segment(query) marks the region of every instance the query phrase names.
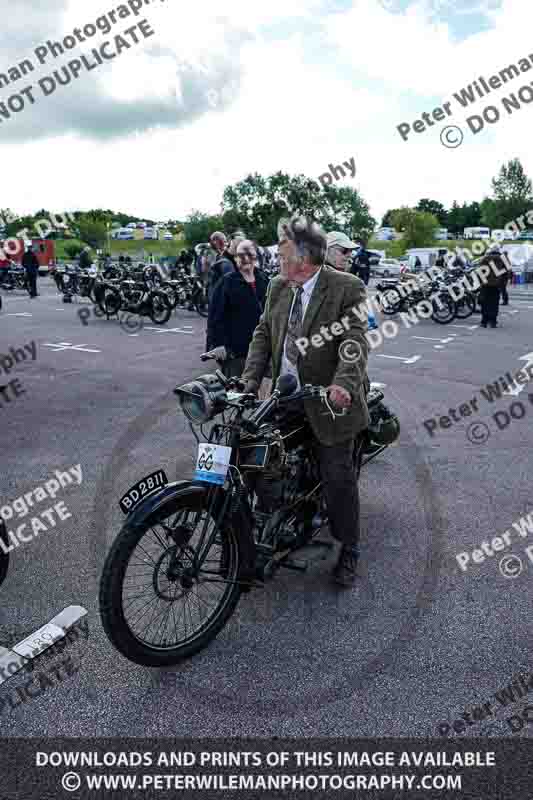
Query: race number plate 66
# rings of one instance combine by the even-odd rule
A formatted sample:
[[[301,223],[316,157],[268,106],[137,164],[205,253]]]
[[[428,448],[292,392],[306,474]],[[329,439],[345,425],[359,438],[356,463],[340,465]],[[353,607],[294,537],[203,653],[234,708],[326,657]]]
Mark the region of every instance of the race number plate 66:
[[[224,446],[205,443],[199,443],[198,454],[195,473],[195,479],[201,481],[221,485],[225,482],[231,456],[232,448]]]
[[[146,496],[168,484],[168,478],[163,470],[158,470],[143,479],[130,488],[126,494],[119,501],[120,507],[124,514],[129,514]]]

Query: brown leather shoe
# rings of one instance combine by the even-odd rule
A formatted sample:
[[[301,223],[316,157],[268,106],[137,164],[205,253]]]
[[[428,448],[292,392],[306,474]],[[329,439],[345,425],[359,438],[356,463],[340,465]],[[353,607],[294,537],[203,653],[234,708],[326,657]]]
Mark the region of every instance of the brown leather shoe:
[[[356,577],[356,571],[359,554],[358,547],[343,545],[340,551],[336,565],[333,569],[332,576],[335,583],[344,586],[350,586],[354,584]]]

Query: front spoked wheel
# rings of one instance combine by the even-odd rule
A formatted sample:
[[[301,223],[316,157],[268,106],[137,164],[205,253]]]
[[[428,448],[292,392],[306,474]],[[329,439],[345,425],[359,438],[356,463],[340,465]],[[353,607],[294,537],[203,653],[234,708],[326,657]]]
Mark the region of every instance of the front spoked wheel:
[[[137,528],[126,524],[113,544],[105,564],[100,586],[100,611],[104,629],[112,644],[128,659],[139,664],[157,667],[172,665],[201,651],[216,637],[236,608],[242,590],[239,582],[240,562],[236,533],[228,526],[218,530],[213,515],[203,502],[200,508],[184,500],[181,508],[171,512],[154,524],[146,523]],[[198,565],[200,543],[208,543],[212,533],[214,538],[202,564]]]

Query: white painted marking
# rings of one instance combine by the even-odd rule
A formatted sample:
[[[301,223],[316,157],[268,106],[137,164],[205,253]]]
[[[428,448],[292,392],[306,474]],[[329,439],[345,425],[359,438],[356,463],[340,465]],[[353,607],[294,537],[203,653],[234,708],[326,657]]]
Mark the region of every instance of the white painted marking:
[[[27,317],[31,317],[34,316],[30,313],[26,312],[21,312],[19,313],[9,313],[5,315],[8,316]]]
[[[446,344],[454,340],[451,338],[439,339],[427,337],[421,337],[413,336],[410,338],[417,339],[427,341],[435,341],[440,343],[441,344]]]
[[[74,345],[70,343],[66,342],[61,342],[59,343],[42,343],[47,347],[54,348],[54,352],[69,350],[94,353],[100,353],[102,350],[95,349],[91,349],[87,348],[85,344],[81,345]]]
[[[164,328],[146,327],[145,330],[149,330],[160,333],[181,333],[186,334],[193,335],[193,330],[187,330],[180,328]]]
[[[377,382],[371,382],[370,386],[371,390],[378,389],[386,388],[387,385],[383,383]]]
[[[410,357],[404,357],[390,356],[382,354],[377,354],[377,357],[381,357],[403,361],[406,364],[411,364],[421,359],[422,355],[418,355]]]
[[[30,654],[35,658],[59,640],[65,637],[70,629],[76,625],[88,613],[86,609],[80,606],[69,606],[57,615],[48,623],[20,642],[10,650],[6,648],[0,648],[0,685],[23,668],[28,662]],[[3,677],[7,671],[9,676]]]
[[[434,345],[434,349],[438,349],[440,350],[444,349],[444,346],[442,345]]]

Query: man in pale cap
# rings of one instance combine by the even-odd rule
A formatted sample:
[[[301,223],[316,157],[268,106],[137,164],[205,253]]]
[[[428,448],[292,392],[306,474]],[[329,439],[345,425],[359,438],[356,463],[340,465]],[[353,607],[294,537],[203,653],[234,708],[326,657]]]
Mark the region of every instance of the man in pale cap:
[[[349,239],[347,235],[341,232],[335,231],[327,234],[327,242],[326,263],[333,268],[346,272],[350,271],[352,256],[352,251],[356,249],[357,245]]]

